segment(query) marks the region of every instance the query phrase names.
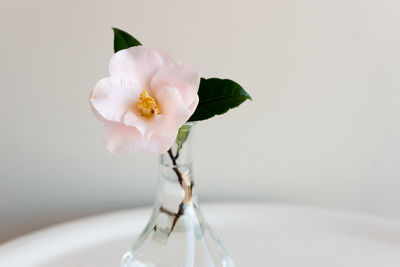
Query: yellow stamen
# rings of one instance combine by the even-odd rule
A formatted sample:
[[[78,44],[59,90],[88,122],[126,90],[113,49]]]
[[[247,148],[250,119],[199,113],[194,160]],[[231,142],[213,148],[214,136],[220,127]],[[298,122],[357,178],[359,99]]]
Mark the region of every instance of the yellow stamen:
[[[141,93],[138,104],[135,106],[141,111],[141,115],[143,116],[150,117],[148,118],[155,116],[153,115],[158,114],[160,113],[159,108],[154,98],[153,98],[148,94],[146,90],[145,90]]]

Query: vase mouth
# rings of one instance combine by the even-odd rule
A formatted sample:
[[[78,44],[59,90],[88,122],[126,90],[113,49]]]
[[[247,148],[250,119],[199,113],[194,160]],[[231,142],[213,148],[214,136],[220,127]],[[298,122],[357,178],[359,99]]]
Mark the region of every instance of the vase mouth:
[[[199,122],[195,121],[191,122],[193,121],[189,122],[187,122],[183,125],[191,126],[191,127],[197,124]]]

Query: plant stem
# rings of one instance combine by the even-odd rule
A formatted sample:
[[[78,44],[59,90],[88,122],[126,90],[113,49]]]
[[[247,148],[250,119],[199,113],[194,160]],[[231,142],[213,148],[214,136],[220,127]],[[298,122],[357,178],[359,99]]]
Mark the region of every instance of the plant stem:
[[[178,151],[176,156],[174,156],[171,149],[170,150],[169,148],[168,153],[172,161],[173,165],[173,167],[172,167],[174,171],[178,177],[178,180],[182,188],[183,184],[183,178],[182,174],[179,170],[176,161],[179,155],[178,153]]]
[[[172,161],[173,165],[172,169],[173,169],[176,174],[178,178],[179,183],[182,188],[185,192],[186,195],[186,191],[183,186],[184,181],[183,176],[179,169],[176,161],[179,156],[179,152],[178,150],[175,157],[173,154],[171,148],[168,151],[168,153]],[[184,201],[182,201],[179,206],[179,208],[178,212],[174,215],[174,219],[170,230],[168,234],[169,235],[171,234],[177,222],[181,215],[183,215],[184,209]]]

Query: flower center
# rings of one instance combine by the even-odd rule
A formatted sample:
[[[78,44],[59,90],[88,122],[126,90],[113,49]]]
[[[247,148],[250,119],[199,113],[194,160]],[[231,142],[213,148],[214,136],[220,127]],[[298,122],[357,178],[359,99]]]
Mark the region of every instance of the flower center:
[[[148,94],[146,90],[144,90],[141,94],[139,98],[139,101],[136,106],[140,111],[142,116],[149,117],[147,118],[153,117],[156,113],[157,115],[160,113],[159,108],[154,98],[153,98]]]

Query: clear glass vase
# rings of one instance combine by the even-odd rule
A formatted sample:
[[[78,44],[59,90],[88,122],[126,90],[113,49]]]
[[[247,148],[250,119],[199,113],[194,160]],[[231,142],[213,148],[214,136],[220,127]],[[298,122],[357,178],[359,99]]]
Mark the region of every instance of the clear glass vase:
[[[152,215],[147,225],[134,244],[131,250],[123,256],[120,267],[234,267],[233,262],[220,241],[206,222],[199,208],[196,196],[195,184],[193,180],[192,163],[192,134],[193,124],[187,123],[180,130],[177,138],[172,148],[167,153],[160,155],[158,190]]]

